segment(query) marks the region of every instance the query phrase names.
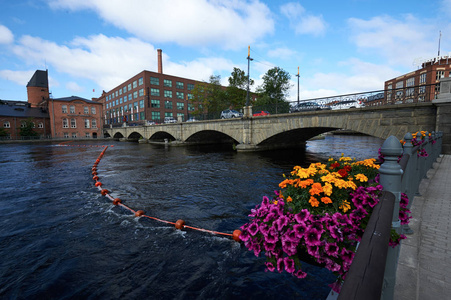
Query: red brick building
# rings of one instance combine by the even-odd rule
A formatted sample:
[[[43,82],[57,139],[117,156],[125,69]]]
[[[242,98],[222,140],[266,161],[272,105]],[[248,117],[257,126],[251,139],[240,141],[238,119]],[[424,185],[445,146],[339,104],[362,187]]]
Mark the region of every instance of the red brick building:
[[[27,84],[27,89],[28,101],[0,101],[0,125],[6,136],[2,138],[12,139],[27,138],[20,135],[20,128],[25,126],[27,120],[34,123],[33,131],[37,133],[39,138],[92,138],[103,137],[101,122],[102,120],[102,104],[94,101],[75,96],[60,98],[51,98],[49,91],[47,71],[37,70]]]
[[[440,79],[446,77],[450,77],[451,65],[451,56],[440,56],[423,62],[420,69],[398,77],[389,80],[385,82],[385,93],[383,101],[381,104],[397,104],[408,103],[429,102],[436,98],[439,92]]]
[[[187,121],[190,112],[194,111],[194,107],[188,101],[192,96],[191,92],[199,81],[163,74],[162,57],[161,49],[158,49],[158,72],[153,72],[144,70],[111,90],[107,92],[103,92],[102,96],[95,100],[102,103],[104,113],[103,118],[104,126],[117,124],[121,124],[125,122],[142,124],[146,121],[153,121],[159,123],[163,121],[165,117],[172,117],[177,120],[179,117],[183,121]]]

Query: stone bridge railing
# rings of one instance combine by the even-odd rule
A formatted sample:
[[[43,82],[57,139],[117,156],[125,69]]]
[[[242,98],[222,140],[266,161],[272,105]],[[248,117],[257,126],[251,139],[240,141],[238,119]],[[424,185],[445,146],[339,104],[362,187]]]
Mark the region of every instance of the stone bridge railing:
[[[427,132],[424,139],[420,133],[415,136],[417,143],[412,144],[412,134],[408,133],[404,136],[405,143],[403,147],[398,139],[392,135],[385,142],[380,150],[385,160],[380,169],[380,182],[384,189],[384,194],[374,209],[340,293],[337,299],[378,299],[393,300],[400,245],[393,248],[388,245],[391,227],[399,234],[412,232],[407,226],[401,226],[399,216],[401,193],[405,193],[409,198],[409,209],[414,196],[418,191],[419,184],[441,152],[443,134],[433,132],[430,136]],[[402,157],[398,163],[401,154]]]

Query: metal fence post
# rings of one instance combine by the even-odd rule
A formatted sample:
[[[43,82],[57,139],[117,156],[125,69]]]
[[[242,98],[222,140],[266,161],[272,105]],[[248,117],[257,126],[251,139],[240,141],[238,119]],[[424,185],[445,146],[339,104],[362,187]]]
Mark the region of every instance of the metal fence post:
[[[398,156],[401,156],[403,150],[400,141],[394,136],[390,136],[383,144],[381,148],[381,152],[385,160],[379,169],[380,177],[380,183],[385,191],[388,191],[393,193],[395,197],[395,204],[393,212],[392,227],[399,235],[401,232],[401,227],[399,219],[399,207],[401,196],[401,188],[402,184],[401,179],[403,172],[400,166],[397,162]],[[399,245],[394,248],[390,247],[387,245],[388,249],[386,265],[384,276],[384,286],[381,299],[386,300],[392,300],[394,296],[394,292],[396,277],[396,273],[399,255],[400,246]]]

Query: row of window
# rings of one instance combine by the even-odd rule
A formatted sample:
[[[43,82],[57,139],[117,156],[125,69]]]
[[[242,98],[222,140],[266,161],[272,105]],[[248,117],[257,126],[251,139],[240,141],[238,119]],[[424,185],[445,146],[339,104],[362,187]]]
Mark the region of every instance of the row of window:
[[[78,136],[76,132],[72,132],[74,133],[71,133],[71,138],[77,138]],[[68,132],[64,132],[63,134],[64,138],[69,138],[70,136]],[[91,133],[87,132],[85,134],[86,139],[87,138],[91,138]]]
[[[110,101],[126,93],[131,91],[139,86],[143,85],[143,77],[140,78],[112,93],[106,96],[106,101]],[[159,78],[155,77],[150,77],[150,85],[160,85]],[[163,79],[163,87],[173,87],[172,80],[167,79]],[[139,89],[141,90],[133,92],[133,98],[137,98],[139,94],[139,96],[144,96],[144,89]],[[178,89],[184,89],[184,82],[176,81],[175,87]],[[131,93],[123,97],[119,98],[125,102],[128,96],[128,100],[132,100],[132,95]],[[194,84],[187,83],[187,89],[190,91],[194,89]],[[183,99],[183,93],[177,92],[177,98]],[[172,90],[170,96],[172,99]],[[153,90],[157,90],[159,89],[151,89]],[[159,97],[159,90],[158,94]]]
[[[91,121],[88,119],[84,119],[84,128],[97,128],[97,124],[96,119],[92,119]],[[63,118],[62,121],[62,127],[65,128],[69,128],[69,121],[67,118]],[[72,118],[71,120],[70,118],[70,127],[73,128],[77,128],[76,119]]]
[[[128,115],[120,116],[110,116],[109,118],[105,117],[106,124],[110,124],[126,122],[142,121],[146,120],[145,118],[145,114],[146,113],[142,112],[140,113],[136,113]],[[162,118],[161,112],[157,111],[152,111],[151,114],[151,120],[161,122]],[[171,112],[165,112],[163,117],[174,117],[174,114]],[[185,117],[186,116],[182,113],[177,113],[177,119],[180,115],[182,118],[183,121]]]
[[[5,121],[3,124],[3,127],[6,128],[11,128],[11,125],[9,121]],[[38,128],[44,128],[44,124],[41,122],[38,123]],[[21,122],[21,128],[23,128],[27,125],[26,124],[25,122]],[[33,128],[36,128],[36,126],[34,122],[33,123]]]
[[[75,107],[76,106],[72,105],[70,106],[69,107],[69,113],[71,114],[75,114]],[[62,113],[68,113],[67,106],[68,105],[62,105]],[[83,109],[83,113],[85,114],[89,114],[89,107],[85,106]],[[91,114],[96,114],[96,109],[95,107],[91,107]]]
[[[117,114],[132,113],[138,113],[139,109],[138,108],[138,102],[135,102],[133,106],[132,104],[122,106],[105,111],[107,115],[113,114],[114,116],[117,112]],[[151,100],[151,107],[154,109],[161,108],[160,105],[161,101],[159,100]],[[171,101],[164,101],[164,108],[167,109],[172,110],[173,108],[173,102]],[[185,102],[177,102],[176,105],[176,109],[179,110],[184,110],[185,106]],[[195,108],[193,104],[189,103],[188,104],[188,111],[194,111]],[[139,101],[139,108],[143,109],[144,107],[144,100],[140,100],[142,101]]]

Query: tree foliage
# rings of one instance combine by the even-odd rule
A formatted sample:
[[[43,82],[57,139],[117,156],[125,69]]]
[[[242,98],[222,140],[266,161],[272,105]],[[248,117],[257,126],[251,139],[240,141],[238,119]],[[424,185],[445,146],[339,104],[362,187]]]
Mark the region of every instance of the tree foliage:
[[[291,77],[289,73],[282,69],[278,67],[274,67],[266,72],[262,79],[263,79],[263,84],[257,88],[258,97],[253,106],[263,110],[267,110],[272,113],[289,112],[289,104],[286,100],[288,92],[291,87],[290,81]]]
[[[229,85],[227,88],[227,98],[229,102],[231,107],[236,108],[245,106],[246,103],[247,93],[248,78],[244,71],[238,68],[234,67],[230,77],[228,79]],[[251,78],[249,82],[250,87],[255,83]]]
[[[210,114],[217,114],[227,106],[226,92],[220,84],[221,79],[220,75],[211,75],[208,82],[203,82],[195,85],[194,89],[191,92],[193,97],[189,100],[194,108],[193,115],[198,116],[206,114],[207,112]]]
[[[39,134],[32,129],[36,126],[35,125],[33,121],[33,118],[29,118],[24,121],[21,122],[24,123],[24,126],[21,126],[19,133],[21,137],[33,137],[38,135]]]

